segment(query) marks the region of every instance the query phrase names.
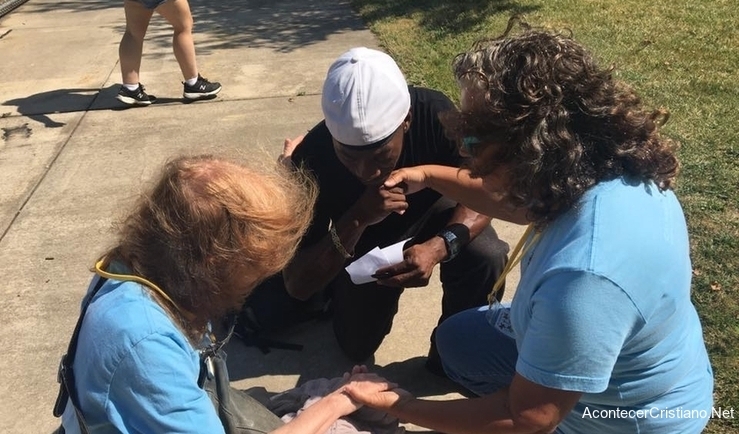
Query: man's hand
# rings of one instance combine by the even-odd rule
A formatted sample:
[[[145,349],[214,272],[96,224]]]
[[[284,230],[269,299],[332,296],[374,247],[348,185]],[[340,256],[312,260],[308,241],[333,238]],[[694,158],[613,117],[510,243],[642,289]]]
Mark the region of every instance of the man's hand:
[[[404,194],[411,194],[417,192],[426,188],[425,181],[426,183],[427,176],[421,165],[414,167],[402,168],[392,172],[384,183],[384,187],[389,188],[402,187]]]
[[[362,195],[353,207],[354,214],[361,223],[369,226],[380,222],[390,214],[394,212],[402,215],[409,206],[402,188],[398,187],[391,188],[368,186]]]
[[[410,287],[423,287],[427,286],[435,266],[445,258],[447,254],[446,247],[443,240],[439,237],[434,237],[427,242],[409,247],[403,252],[404,260],[397,264],[379,269],[375,273],[374,277],[378,279],[378,284],[386,286],[407,288]]]
[[[288,138],[284,138],[283,148],[283,152],[278,158],[278,163],[284,164],[288,166],[292,165],[291,156],[295,149],[304,139],[304,135],[300,135],[292,139]]]

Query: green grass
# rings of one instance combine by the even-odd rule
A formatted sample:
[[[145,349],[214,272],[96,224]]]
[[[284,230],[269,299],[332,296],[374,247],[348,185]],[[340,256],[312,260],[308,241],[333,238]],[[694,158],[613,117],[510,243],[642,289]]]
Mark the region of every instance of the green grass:
[[[716,378],[715,405],[739,411],[739,123],[739,11],[735,0],[557,0],[553,1],[473,0],[353,0],[354,5],[389,53],[395,57],[411,83],[439,89],[457,101],[458,91],[451,74],[450,62],[454,55],[467,49],[473,41],[481,37],[498,35],[504,30],[509,17],[516,13],[524,14],[530,24],[558,29],[570,29],[578,40],[592,50],[604,65],[615,64],[618,77],[634,86],[650,107],[666,107],[672,114],[664,132],[681,142],[680,156],[683,168],[676,190],[686,212],[691,238],[694,271],[693,298],[703,323],[705,336]],[[736,433],[739,429],[739,417],[733,420],[712,420],[706,433]]]

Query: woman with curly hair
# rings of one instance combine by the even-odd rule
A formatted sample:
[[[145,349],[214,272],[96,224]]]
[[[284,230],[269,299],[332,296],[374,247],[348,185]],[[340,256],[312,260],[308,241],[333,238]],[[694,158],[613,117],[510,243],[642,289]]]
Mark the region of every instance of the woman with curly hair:
[[[199,353],[209,332],[209,324],[219,324],[225,315],[239,310],[245,299],[259,282],[282,269],[292,256],[311,219],[317,189],[311,181],[298,170],[293,174],[283,168],[256,169],[209,156],[178,158],[168,163],[152,189],[140,199],[133,211],[121,224],[116,245],[105,254],[95,267],[96,276],[90,286],[73,358],[74,384],[62,416],[63,432],[115,433],[224,433],[224,428],[215,407],[205,390],[198,385],[203,374]],[[340,391],[328,395],[287,424],[280,426],[276,415],[276,432],[322,433],[339,417],[353,412],[359,405]]]
[[[350,386],[347,392],[362,403],[388,411],[403,420],[448,433],[638,433],[700,433],[711,415],[713,378],[698,316],[690,298],[691,271],[688,237],[683,211],[672,189],[678,169],[674,142],[658,134],[666,113],[646,110],[633,90],[612,77],[611,70],[599,67],[589,52],[567,35],[524,27],[520,34],[477,42],[471,51],[456,56],[453,67],[462,92],[461,109],[442,118],[449,135],[457,139],[470,161],[462,171],[433,165],[396,170],[385,183],[386,187],[404,185],[408,194],[429,187],[482,213],[529,227],[511,258],[508,269],[521,262],[521,280],[511,305],[500,305],[491,294],[491,305],[457,314],[439,326],[437,344],[447,375],[480,397],[466,400],[433,402],[418,400],[399,389],[384,392],[366,391],[361,383]]]

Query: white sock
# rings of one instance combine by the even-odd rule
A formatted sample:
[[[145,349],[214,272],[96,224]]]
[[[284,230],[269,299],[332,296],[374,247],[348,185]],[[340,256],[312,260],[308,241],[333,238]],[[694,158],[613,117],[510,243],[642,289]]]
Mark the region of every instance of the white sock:
[[[121,85],[130,91],[134,91],[138,89],[139,85],[138,83],[136,84],[128,84],[124,83]]]
[[[189,86],[193,86],[197,81],[199,77],[200,76],[196,76],[196,77],[188,79],[184,82]]]

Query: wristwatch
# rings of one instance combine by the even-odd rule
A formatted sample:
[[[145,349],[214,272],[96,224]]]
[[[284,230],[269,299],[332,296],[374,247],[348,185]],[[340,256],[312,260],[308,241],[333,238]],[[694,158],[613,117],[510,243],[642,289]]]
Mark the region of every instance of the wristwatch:
[[[456,257],[464,246],[469,242],[470,235],[469,234],[469,228],[463,224],[452,224],[439,232],[437,235],[441,237],[444,240],[448,255],[442,262],[446,262],[450,261]]]

